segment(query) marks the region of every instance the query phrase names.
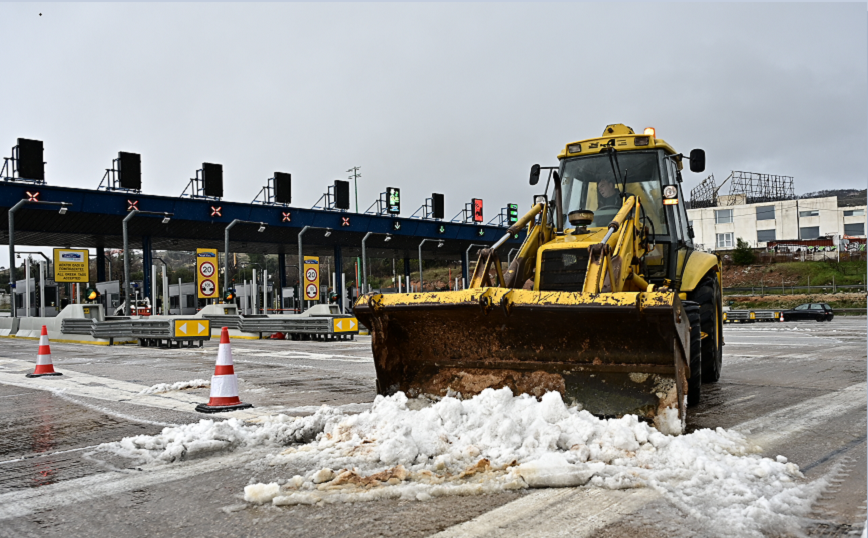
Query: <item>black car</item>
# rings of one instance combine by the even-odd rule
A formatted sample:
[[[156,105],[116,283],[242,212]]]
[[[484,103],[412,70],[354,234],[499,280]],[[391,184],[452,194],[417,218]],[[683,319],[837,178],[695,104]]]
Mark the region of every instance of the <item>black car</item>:
[[[820,322],[823,321],[831,321],[834,316],[832,308],[828,304],[822,303],[807,303],[798,306],[794,309],[783,312],[784,321],[793,321],[812,320]]]

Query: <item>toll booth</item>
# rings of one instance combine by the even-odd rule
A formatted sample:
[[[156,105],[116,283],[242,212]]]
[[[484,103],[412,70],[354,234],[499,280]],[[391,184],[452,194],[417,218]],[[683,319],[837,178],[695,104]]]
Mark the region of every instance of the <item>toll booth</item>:
[[[27,281],[23,279],[16,281],[16,285],[13,291],[15,300],[16,314],[19,317],[36,317],[40,316],[41,292],[39,284],[34,277],[29,280],[29,287],[26,286]],[[45,280],[43,288],[45,296],[44,299],[45,308],[44,317],[56,317],[60,309],[58,287],[57,283],[52,280]],[[30,309],[29,314],[27,311],[25,294],[29,291],[30,301]]]
[[[169,284],[169,315],[182,315],[197,314],[198,297],[196,283],[183,283],[179,284]]]
[[[121,283],[117,280],[112,281],[102,282],[96,283],[96,288],[101,296],[100,301],[105,307],[104,311],[111,315],[122,304],[121,297]]]
[[[284,310],[292,310],[298,308],[297,299],[295,296],[295,287],[286,287],[282,289],[282,303],[281,308]]]
[[[266,285],[267,295],[265,305],[263,305],[263,290],[262,285],[255,286],[253,283],[249,283],[236,284],[234,288],[236,293],[239,310],[241,315],[248,315],[256,313],[263,313],[263,307],[265,306],[269,309],[273,309],[274,291],[274,286],[270,283]]]

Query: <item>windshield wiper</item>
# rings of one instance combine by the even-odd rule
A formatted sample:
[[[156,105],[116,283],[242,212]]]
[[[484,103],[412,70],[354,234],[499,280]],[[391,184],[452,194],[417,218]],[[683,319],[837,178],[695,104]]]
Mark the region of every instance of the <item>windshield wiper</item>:
[[[605,151],[608,153],[610,164],[615,180],[615,184],[622,183],[621,196],[622,198],[626,199],[627,195],[626,187],[627,181],[627,175],[630,170],[625,170],[623,180],[620,176],[620,168],[617,155],[617,151],[614,147],[608,147]]]

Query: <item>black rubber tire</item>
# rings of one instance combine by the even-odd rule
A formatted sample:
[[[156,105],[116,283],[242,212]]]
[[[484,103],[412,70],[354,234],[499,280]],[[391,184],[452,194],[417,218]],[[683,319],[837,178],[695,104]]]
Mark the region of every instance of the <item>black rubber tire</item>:
[[[702,354],[701,337],[700,333],[701,329],[701,323],[700,306],[692,302],[685,301],[683,304],[690,324],[690,350],[689,355],[690,375],[688,382],[687,403],[688,407],[694,407],[699,404],[701,395],[702,377]]]
[[[716,276],[712,273],[702,279],[694,291],[688,294],[689,300],[698,304],[700,309],[700,316],[701,330],[709,336],[701,341],[703,379],[703,383],[713,383],[719,380],[722,367],[722,338],[719,332],[722,321],[720,291]]]

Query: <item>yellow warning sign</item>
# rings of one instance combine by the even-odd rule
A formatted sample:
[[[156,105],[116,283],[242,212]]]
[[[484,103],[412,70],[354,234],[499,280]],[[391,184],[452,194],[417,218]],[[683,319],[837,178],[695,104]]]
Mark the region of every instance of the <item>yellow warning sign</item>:
[[[320,297],[319,274],[320,269],[318,257],[310,256],[304,256],[304,277],[302,293],[304,299],[310,301],[318,301]]]
[[[55,248],[54,253],[55,281],[67,283],[85,283],[89,282],[89,252],[85,249],[67,249]]]
[[[333,332],[337,333],[340,332],[345,332],[358,331],[358,320],[355,318],[334,318],[334,327]]]
[[[210,321],[206,319],[183,319],[179,320],[174,320],[174,338],[193,338],[197,337],[210,336]]]
[[[218,297],[219,286],[217,268],[217,249],[197,249],[197,255],[196,259],[197,267],[198,298],[210,299]]]

